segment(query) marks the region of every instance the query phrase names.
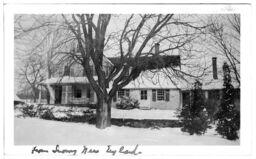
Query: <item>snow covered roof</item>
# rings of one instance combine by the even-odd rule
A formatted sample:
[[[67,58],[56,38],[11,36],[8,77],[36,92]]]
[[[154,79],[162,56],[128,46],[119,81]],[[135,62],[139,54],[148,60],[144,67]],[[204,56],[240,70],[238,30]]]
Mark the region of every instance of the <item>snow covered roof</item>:
[[[221,79],[216,79],[218,80],[204,81],[202,83],[202,89],[205,90],[221,89],[223,88],[223,80]],[[193,84],[185,84],[187,85],[183,87],[182,90],[188,90],[193,89]],[[235,88],[239,88],[239,84],[238,84],[234,82],[232,83],[234,87]]]
[[[176,86],[163,72],[155,72],[153,73],[149,71],[145,71],[141,73],[138,78],[137,78],[133,81],[132,81],[127,85],[123,88],[126,89],[158,89],[162,88],[171,89],[178,89],[179,87],[179,85]]]
[[[188,90],[193,89],[193,84],[195,81],[195,79],[190,79],[189,82],[182,81],[178,81],[174,79],[170,79],[166,74],[166,73],[160,70],[153,70],[149,71],[145,71],[140,74],[139,77],[132,81],[122,89],[175,89]],[[40,83],[43,84],[75,84],[73,83],[82,84],[88,84],[89,82],[87,78],[88,77],[77,77],[66,76],[62,77],[57,77],[48,79]],[[213,73],[208,73],[203,76],[200,80],[202,83],[202,89],[204,90],[217,89],[222,89],[223,87],[223,81],[221,73],[219,73],[218,79],[213,79],[212,74]],[[239,88],[239,84],[233,81],[233,83],[232,83],[235,88]],[[96,75],[94,78],[97,79]],[[110,86],[111,88],[111,84],[110,82]]]
[[[89,82],[87,78],[88,77],[74,77],[68,76],[65,76],[61,77],[55,77],[48,79],[47,79],[40,83],[43,84],[70,84],[75,83],[88,84]]]
[[[123,88],[126,89],[157,89],[162,88],[171,89],[175,89],[188,90],[193,89],[195,79],[188,79],[188,82],[181,80],[174,79],[170,79],[166,74],[165,72],[159,71],[156,70],[154,73],[149,71],[145,71],[140,74],[138,78],[133,81],[132,81],[127,85]],[[220,73],[218,79],[213,79],[212,73],[208,73],[210,74],[205,74],[200,80],[202,83],[202,89],[204,90],[217,89],[222,89],[223,87],[223,77]],[[235,88],[239,88],[239,84],[233,80],[232,84]]]
[[[219,71],[218,75],[218,79],[213,79],[213,77],[212,73],[206,74],[202,77],[201,77],[200,81],[202,84],[202,89],[205,90],[218,89],[222,89],[223,87],[223,78],[222,71]],[[180,89],[185,90],[189,90],[193,88],[193,83],[196,81],[194,80],[190,80],[190,83],[184,83],[182,88]],[[240,88],[239,83],[238,83],[234,80],[232,80],[232,84],[234,87],[235,88]]]
[[[189,90],[193,88],[193,82],[189,83],[186,83],[181,81],[177,82],[176,80],[175,84],[162,72],[150,73],[152,72],[147,71],[143,72],[142,72],[138,78],[131,82],[122,89],[174,89]],[[41,82],[41,84],[76,84],[88,84],[89,82],[87,78],[88,77],[75,77],[65,76],[63,77],[56,77],[48,79],[44,80],[46,81]],[[217,89],[222,89],[223,87],[223,82],[222,78],[217,79],[215,80],[208,77],[204,77],[206,78],[202,81],[202,89],[204,90]],[[239,88],[239,87],[238,83],[234,82],[232,83],[235,88]]]

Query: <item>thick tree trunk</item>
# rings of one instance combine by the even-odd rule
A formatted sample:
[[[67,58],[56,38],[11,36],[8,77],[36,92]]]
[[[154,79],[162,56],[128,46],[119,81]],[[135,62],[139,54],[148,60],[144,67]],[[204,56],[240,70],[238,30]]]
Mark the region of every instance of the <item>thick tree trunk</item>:
[[[37,98],[36,94],[37,96],[36,92],[36,88],[33,87],[32,89],[33,93],[33,102],[36,103]]]
[[[103,98],[104,97],[98,97],[97,107],[96,114],[96,127],[100,129],[105,129],[106,127],[110,127],[111,125],[111,100],[110,102],[106,102]]]

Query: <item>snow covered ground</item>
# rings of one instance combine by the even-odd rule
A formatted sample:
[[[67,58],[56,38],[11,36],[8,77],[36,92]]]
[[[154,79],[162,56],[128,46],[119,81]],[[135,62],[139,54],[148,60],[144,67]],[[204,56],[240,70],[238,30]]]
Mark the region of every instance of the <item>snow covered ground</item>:
[[[166,110],[152,109],[148,110],[136,109],[127,110],[117,109],[113,107],[112,109],[111,107],[111,116],[112,118],[131,119],[153,119],[172,120],[177,120],[177,115],[175,110]],[[43,105],[44,108],[52,109],[51,110],[56,118],[65,117],[67,117],[67,113],[68,111],[70,115],[78,115],[82,116],[84,111],[86,111],[90,108],[86,107],[73,107],[61,106],[47,105]],[[20,109],[15,109],[15,116],[21,115]],[[22,107],[22,105],[18,105],[15,107],[20,108]],[[90,109],[95,113],[96,113],[96,110],[94,109]]]
[[[36,118],[15,118],[15,135],[14,133],[15,141],[14,139],[16,145],[54,145],[58,144],[67,145],[104,145],[108,144],[117,145],[123,144],[124,145],[132,145],[136,144],[147,145],[239,145],[239,141],[230,141],[222,138],[212,129],[208,130],[208,131],[205,135],[199,136],[195,135],[191,136],[186,133],[181,132],[179,128],[172,128],[150,129],[140,128],[122,127],[112,126],[106,129],[102,130],[97,129],[94,125],[90,125],[86,123],[70,123],[44,120]]]
[[[114,118],[120,118],[141,119],[154,119],[175,120],[177,119],[175,112],[177,111],[173,110],[164,110],[154,109],[146,110],[136,109],[128,110],[124,110],[113,108],[111,110],[111,117]]]

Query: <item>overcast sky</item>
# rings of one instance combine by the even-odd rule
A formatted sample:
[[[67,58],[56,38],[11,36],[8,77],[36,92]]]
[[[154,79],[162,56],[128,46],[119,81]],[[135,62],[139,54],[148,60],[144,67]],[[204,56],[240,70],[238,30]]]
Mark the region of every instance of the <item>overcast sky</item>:
[[[32,52],[31,50],[40,43],[45,36],[48,31],[57,27],[54,26],[64,20],[60,15],[15,15],[15,34],[19,33],[20,30],[16,30],[21,26],[26,29],[32,26],[33,27],[48,21],[55,24],[55,25],[49,25],[49,27],[43,27],[35,31],[33,31],[20,38],[15,39],[15,74],[17,71],[23,64],[20,59],[20,57],[24,57]],[[216,49],[206,43],[205,36],[202,36],[202,38],[198,38],[193,44],[193,49],[201,52],[195,52],[191,51],[190,54],[194,54],[198,56],[198,58],[191,60],[195,63],[200,62],[208,63],[211,61],[211,57],[215,56],[219,57],[218,59],[219,63],[223,63],[225,59],[220,55]],[[220,20],[225,19],[227,15],[175,15],[174,18],[175,20],[180,19],[183,21],[187,21],[196,26],[203,25],[207,23],[209,17],[214,17]],[[107,36],[111,34],[114,36],[122,31],[124,26],[125,22],[130,15],[112,15],[110,22],[107,29]],[[119,48],[117,44],[117,39],[113,40],[110,40],[109,43],[112,47],[106,47],[104,54],[109,57],[109,56],[113,56],[119,53]],[[43,46],[38,48],[37,51],[44,55],[45,55],[48,50],[48,46],[53,36],[49,36]],[[173,27],[167,29],[169,34],[175,35],[180,33],[184,33],[186,30],[176,26],[171,26]],[[186,56],[186,53],[177,50],[166,52],[166,54],[179,54],[182,58]],[[160,44],[160,50],[170,47],[171,45],[169,42],[165,41]],[[137,14],[132,22],[135,28],[138,24],[140,18]],[[154,40],[157,41],[157,38],[153,38],[147,47],[145,47],[145,53],[154,44]],[[154,23],[154,20],[148,22],[147,26],[151,27]],[[144,32],[147,33],[147,28],[145,28]],[[162,35],[164,35],[168,32],[163,32]],[[15,83],[17,89],[17,79]],[[237,47],[240,49],[240,46]],[[138,48],[139,44],[136,48]],[[66,15],[68,17],[70,16]]]

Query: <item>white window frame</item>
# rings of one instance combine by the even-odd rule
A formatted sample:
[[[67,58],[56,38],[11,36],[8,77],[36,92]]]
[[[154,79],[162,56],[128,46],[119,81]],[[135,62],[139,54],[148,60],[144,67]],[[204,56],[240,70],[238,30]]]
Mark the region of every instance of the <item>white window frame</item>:
[[[157,101],[165,101],[165,90],[163,89],[157,89],[157,95],[156,93],[157,97]]]
[[[123,89],[119,90],[118,89],[117,95],[118,93],[117,97],[119,98],[123,98],[121,97],[125,96],[125,90]]]
[[[147,90],[141,90],[140,94],[141,96],[141,100],[147,100],[148,96],[147,95]]]

